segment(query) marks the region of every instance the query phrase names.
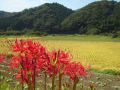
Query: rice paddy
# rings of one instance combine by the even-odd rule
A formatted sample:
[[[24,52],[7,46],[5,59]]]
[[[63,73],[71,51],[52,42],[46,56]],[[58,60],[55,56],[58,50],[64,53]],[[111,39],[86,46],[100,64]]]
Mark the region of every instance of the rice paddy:
[[[8,41],[9,40],[15,40],[17,38],[22,38],[27,39],[27,38],[39,41],[47,47],[48,47],[48,50],[55,49],[60,49],[68,51],[72,54],[73,58],[73,60],[80,61],[85,65],[89,65],[94,68],[99,69],[112,69],[119,70],[120,66],[120,40],[119,38],[115,39],[110,38],[112,37],[99,36],[95,36],[77,35],[70,35],[64,36],[66,35],[61,36],[57,35],[58,36],[54,35],[56,36],[52,36],[36,37],[6,37]],[[9,50],[7,44],[3,41],[7,41],[2,37],[1,36],[1,41],[0,48],[1,52],[4,52],[9,53]]]

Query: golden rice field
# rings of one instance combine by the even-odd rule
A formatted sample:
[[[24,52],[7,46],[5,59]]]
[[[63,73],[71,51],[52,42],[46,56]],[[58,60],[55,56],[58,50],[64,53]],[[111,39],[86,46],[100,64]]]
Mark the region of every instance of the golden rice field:
[[[90,39],[88,36],[88,40],[86,39],[84,40],[76,38],[78,39],[76,41],[75,37],[72,41],[71,37],[67,39],[66,39],[62,37],[60,38],[62,39],[57,39],[59,38],[54,36],[54,38],[50,39],[50,37],[40,38],[42,37],[30,37],[34,40],[40,41],[40,42],[48,48],[48,50],[56,49],[60,49],[68,51],[70,51],[70,52],[73,56],[73,60],[81,61],[84,65],[89,65],[89,63],[91,67],[98,69],[114,69],[119,70],[120,68],[120,43],[119,41],[115,42],[114,40],[111,40],[104,38],[100,40],[98,39],[94,39],[96,37],[92,37],[93,39]],[[6,52],[6,53],[10,52],[7,50],[9,50],[6,41],[5,43],[6,39],[2,38],[0,40],[1,44],[0,42],[0,48],[1,52]],[[12,37],[10,37],[6,40],[11,39],[9,40],[13,40],[16,38]],[[19,38],[23,38],[27,39],[26,37],[21,37]],[[81,38],[80,36],[79,38]]]
[[[69,50],[73,56],[73,60],[78,60],[82,62],[84,64],[89,64],[93,67],[95,68],[106,69],[106,68],[113,69],[119,69],[120,67],[120,42],[92,42],[86,41],[86,42],[70,41],[54,41],[50,40],[52,41],[48,41],[47,46],[49,46],[49,48],[53,49],[60,48],[64,50]]]

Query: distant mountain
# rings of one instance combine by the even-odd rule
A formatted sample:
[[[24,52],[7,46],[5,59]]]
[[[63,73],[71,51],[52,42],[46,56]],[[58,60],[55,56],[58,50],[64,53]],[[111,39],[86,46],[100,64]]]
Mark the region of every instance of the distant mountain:
[[[14,15],[14,13],[4,12],[5,11],[0,11],[0,18],[10,17],[10,16]]]
[[[0,20],[0,28],[2,29],[9,30],[13,29],[11,30],[19,30],[28,29],[32,29],[40,31],[52,33],[58,26],[59,28],[59,24],[67,17],[72,13],[74,12],[72,10],[65,7],[64,6],[57,3],[53,3],[51,4],[47,3],[38,7],[27,9],[23,11],[18,13],[13,16],[1,19]],[[4,22],[4,26],[3,24]]]
[[[4,31],[15,30],[21,31],[30,30],[40,32],[44,32],[49,34],[53,33],[72,34],[103,34],[107,35],[109,34],[120,35],[120,2],[103,0],[102,1],[98,1],[91,3],[84,7],[80,9],[74,11],[64,6],[57,3],[47,3],[42,5],[38,7],[27,9],[21,12],[15,13],[11,15],[11,13],[2,12],[2,14],[0,14],[0,23],[0,28],[1,32],[3,29]]]
[[[78,10],[73,13],[63,21],[61,25],[62,25],[61,28],[62,26],[62,31],[65,33],[72,33],[89,34],[104,34],[115,33],[120,31],[120,2],[112,1],[102,0],[104,1],[97,1],[89,4],[81,9]]]

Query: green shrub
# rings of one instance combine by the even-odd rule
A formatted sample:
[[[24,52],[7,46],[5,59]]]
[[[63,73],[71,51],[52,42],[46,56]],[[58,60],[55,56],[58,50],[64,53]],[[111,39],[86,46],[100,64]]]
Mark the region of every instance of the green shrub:
[[[117,31],[117,32],[113,34],[112,38],[115,38],[120,37],[120,31]]]

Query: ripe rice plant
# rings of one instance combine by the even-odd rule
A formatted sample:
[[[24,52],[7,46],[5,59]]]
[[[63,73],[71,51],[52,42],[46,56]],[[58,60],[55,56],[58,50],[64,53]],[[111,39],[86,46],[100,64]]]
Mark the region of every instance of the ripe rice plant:
[[[120,64],[120,42],[115,42],[120,40],[118,39],[114,39],[116,40],[109,38],[111,37],[99,36],[73,36],[75,37],[68,35],[69,36],[64,36],[64,35],[62,36],[55,36],[37,37],[24,37],[26,36],[20,37],[8,37],[8,40],[12,40],[12,41],[16,39],[16,38],[21,39],[33,39],[33,40],[41,42],[42,45],[46,46],[48,50],[59,49],[70,51],[70,52],[73,56],[74,60],[80,60],[84,65],[88,64],[92,66],[94,68],[103,70],[104,69],[112,69],[119,70]],[[6,39],[2,38],[1,39],[0,48],[1,52],[6,53],[10,53],[10,51],[8,47],[9,45],[10,44],[6,43]]]

